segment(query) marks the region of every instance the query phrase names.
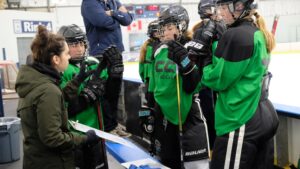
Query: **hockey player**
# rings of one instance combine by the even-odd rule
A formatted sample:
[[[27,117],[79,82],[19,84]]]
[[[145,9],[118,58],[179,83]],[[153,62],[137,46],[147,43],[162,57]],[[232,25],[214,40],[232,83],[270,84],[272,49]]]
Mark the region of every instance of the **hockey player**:
[[[156,49],[160,42],[159,29],[159,25],[158,20],[153,20],[155,21],[150,22],[148,26],[148,29],[147,34],[149,38],[150,39],[146,40],[141,48],[140,52],[139,65],[139,73],[142,80],[145,85],[146,89],[146,94],[147,106],[150,107],[154,107],[154,103],[153,92],[151,88],[149,88],[150,74],[151,73],[152,73],[153,66],[152,62],[155,49]]]
[[[149,38],[150,39],[146,40],[141,48],[140,52],[139,65],[139,73],[141,78],[143,82],[141,97],[141,108],[139,112],[140,123],[142,131],[150,141],[150,145],[149,150],[150,154],[153,155],[155,154],[153,130],[154,128],[154,118],[153,111],[155,100],[154,102],[153,90],[149,85],[150,77],[152,76],[151,74],[154,66],[153,65],[153,58],[154,52],[159,44],[160,43],[159,26],[158,20],[154,20],[149,23],[148,28],[147,34]]]
[[[273,137],[278,126],[278,120],[277,115],[271,103],[268,99],[268,85],[269,81],[268,66],[270,59],[270,53],[274,47],[275,43],[273,35],[266,29],[263,18],[256,11],[257,4],[252,0],[218,0],[217,9],[221,16],[223,21],[227,24],[228,30],[224,33],[219,41],[212,59],[209,55],[203,56],[203,60],[207,63],[203,71],[202,83],[207,86],[218,92],[215,111],[215,124],[217,135],[214,145],[211,166],[212,169],[226,168],[253,169],[268,169],[273,168]]]
[[[198,93],[200,87],[199,83],[200,79],[199,73],[196,65],[188,59],[188,51],[182,46],[191,39],[187,32],[189,21],[189,17],[186,9],[178,5],[174,5],[162,11],[159,18],[160,32],[163,37],[163,42],[154,53],[154,66],[152,79],[149,86],[154,85],[153,90],[156,103],[155,112],[155,126],[154,131],[156,139],[155,144],[158,156],[163,164],[173,169],[180,168],[184,168],[184,163],[188,161],[196,161],[204,158],[205,163],[199,168],[208,168],[208,152],[206,132],[201,127],[202,120],[201,120],[197,104],[193,100],[194,94]],[[185,168],[191,168],[189,165]]]
[[[212,46],[212,48],[216,48],[217,42],[223,33],[226,29],[226,25],[217,18],[215,7],[215,0],[200,0],[198,7],[198,13],[200,17],[201,21],[195,25],[194,24],[193,31],[193,40],[184,46],[186,46],[189,52],[189,58],[196,63],[200,70],[200,74],[202,77],[202,70],[204,65],[201,55],[206,54],[212,55],[212,49],[204,49],[208,52],[204,52],[201,48],[203,45],[197,41],[203,41],[200,39],[207,39],[208,46]],[[204,85],[199,93],[200,104],[207,122],[209,134],[210,148],[212,148],[215,140],[216,134],[214,127],[214,106],[217,95],[217,93]],[[206,34],[204,31],[207,29],[217,33],[214,34]],[[214,36],[211,41],[209,36]]]
[[[64,36],[69,47],[70,53],[70,63],[66,70],[64,71],[61,83],[61,88],[64,88],[68,81],[73,79],[74,75],[82,76],[79,83],[78,96],[73,96],[67,93],[68,99],[68,113],[70,119],[76,121],[94,128],[104,130],[101,107],[102,102],[100,103],[104,95],[110,92],[110,91],[115,89],[107,85],[111,79],[108,75],[118,76],[118,73],[112,72],[115,66],[119,66],[122,60],[122,56],[118,52],[115,47],[110,47],[106,49],[103,55],[104,58],[102,62],[98,64],[98,60],[90,57],[86,57],[85,54],[87,46],[86,38],[85,34],[77,25],[73,24],[74,25],[62,26],[58,32],[58,34]],[[76,166],[81,169],[108,168],[105,149],[103,142],[102,142],[92,147],[83,146],[75,150]],[[103,70],[107,65],[107,68],[101,72],[98,69],[101,64]],[[83,74],[90,74],[91,71],[93,77],[85,78],[88,76]]]
[[[198,5],[198,13],[202,21],[193,26],[193,40],[189,43],[185,45],[188,48],[189,54],[190,59],[194,61],[197,65],[198,67],[202,69],[205,64],[201,58],[201,55],[205,55],[206,53],[205,51],[209,52],[209,54],[212,54],[211,48],[205,48],[205,47],[210,46],[212,46],[212,48],[216,48],[217,42],[220,38],[226,29],[226,26],[224,22],[220,20],[220,16],[216,15],[215,4],[215,0],[201,0]],[[206,44],[203,46],[202,42]]]

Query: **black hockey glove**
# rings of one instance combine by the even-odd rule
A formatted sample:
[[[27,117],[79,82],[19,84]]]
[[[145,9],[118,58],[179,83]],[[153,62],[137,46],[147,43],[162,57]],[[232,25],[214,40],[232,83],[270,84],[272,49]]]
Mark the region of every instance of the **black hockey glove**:
[[[118,78],[121,77],[124,70],[124,67],[121,53],[120,53],[116,47],[117,46],[111,46],[107,48],[106,48],[103,54],[104,60],[106,60],[108,63],[108,72],[109,76]]]
[[[207,47],[205,46],[210,46],[216,33],[216,25],[214,21],[210,20],[208,22],[204,24],[202,28],[198,29],[193,36],[193,39],[198,41],[199,42],[204,46]]]
[[[184,45],[187,49],[191,54],[194,53],[198,54],[199,57],[204,56],[208,54],[210,50],[213,39],[216,33],[215,28],[215,22],[209,20],[207,23],[195,31],[194,35],[193,36],[193,40]]]
[[[80,70],[78,74],[74,77],[74,81],[75,80],[79,83],[81,83],[95,71],[93,70],[87,70],[87,67],[88,63],[84,61],[81,63],[81,65]]]
[[[73,79],[67,83],[65,87],[62,89],[64,97],[67,102],[70,102],[78,97],[78,91],[80,84],[94,72],[93,70],[87,71],[86,68],[87,63],[86,62],[82,62],[79,73],[77,75],[75,74]]]
[[[216,37],[217,32],[216,29],[216,23],[213,21],[209,20],[207,23],[200,28],[194,33],[193,40],[187,43],[185,46],[188,50],[188,54],[191,60],[197,62],[199,67],[203,67],[207,65],[212,63],[212,54],[211,50],[212,46],[211,47],[212,42]]]
[[[193,70],[195,65],[190,60],[188,56],[188,52],[186,48],[177,42],[173,40],[168,42],[167,41],[168,49],[168,58],[177,64],[179,68],[179,71],[184,75],[188,74],[189,73]]]
[[[73,79],[74,80],[69,81],[66,85],[62,90],[64,98],[66,102],[71,102],[75,99],[77,99],[78,95],[78,91],[80,84],[79,82]]]
[[[87,138],[85,144],[88,146],[92,146],[97,144],[100,140],[100,139],[96,134],[94,130],[88,130],[86,133]]]
[[[100,78],[96,78],[89,80],[89,81],[86,86],[82,91],[81,94],[82,95],[84,96],[88,103],[93,103],[99,99],[100,96],[101,98],[104,94],[105,90],[105,86],[106,80],[104,80]]]

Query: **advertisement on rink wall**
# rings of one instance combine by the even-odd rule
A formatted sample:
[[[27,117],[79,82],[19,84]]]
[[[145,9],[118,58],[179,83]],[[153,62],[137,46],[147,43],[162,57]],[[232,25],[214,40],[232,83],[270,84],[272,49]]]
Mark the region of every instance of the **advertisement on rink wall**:
[[[43,21],[27,20],[13,20],[14,27],[14,31],[16,34],[27,33],[36,33],[37,29],[38,26],[41,25],[45,26],[49,31],[53,31],[52,25],[52,21]]]

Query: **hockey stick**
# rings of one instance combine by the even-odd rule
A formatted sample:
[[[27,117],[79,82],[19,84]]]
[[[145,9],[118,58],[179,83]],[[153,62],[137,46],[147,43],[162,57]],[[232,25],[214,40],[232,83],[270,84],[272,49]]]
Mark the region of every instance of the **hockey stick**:
[[[98,101],[96,102],[97,106],[98,119],[99,123],[99,128],[104,131],[104,128],[102,114],[100,104],[100,102]],[[102,143],[101,144],[103,152],[104,164],[104,168],[107,169],[108,169],[108,164],[106,150],[105,141],[106,140],[102,139]]]
[[[97,108],[97,118],[98,116],[99,129],[104,131],[104,125],[101,109],[100,105],[100,100],[98,99],[95,104]],[[93,78],[99,78],[102,71],[105,69],[106,65],[106,59],[105,61],[103,57],[103,60],[99,64],[97,68],[92,77]],[[107,169],[108,169],[108,164],[106,150],[105,141],[106,140],[102,139],[101,145],[103,152],[104,164],[104,168]]]
[[[180,151],[180,155],[181,169],[184,169],[184,165],[183,152],[183,146],[182,141],[183,133],[182,126],[181,109],[181,101],[180,92],[179,75],[178,67],[176,64],[176,80],[177,94],[178,108],[178,112],[179,134],[179,141]]]
[[[275,38],[275,34],[276,32],[279,19],[279,15],[277,13],[274,17],[272,28],[272,31],[271,32]],[[274,164],[277,165],[278,165],[278,159],[277,144],[277,140],[275,136],[274,138]]]
[[[209,140],[208,129],[205,117],[204,117],[200,103],[200,99],[198,98],[196,98],[195,101],[197,104],[199,110],[200,118],[203,122],[205,127],[207,142],[208,153],[209,159],[211,159],[210,146]]]
[[[279,18],[279,15],[276,14],[273,21],[272,29],[271,33],[275,36],[276,31]]]

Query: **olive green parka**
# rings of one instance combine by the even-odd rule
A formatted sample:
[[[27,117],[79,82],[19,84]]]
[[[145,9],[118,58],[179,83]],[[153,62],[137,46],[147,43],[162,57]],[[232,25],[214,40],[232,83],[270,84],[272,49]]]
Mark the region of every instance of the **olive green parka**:
[[[58,79],[53,78],[49,73],[41,73],[31,66],[21,66],[17,79],[16,86],[16,90],[20,98],[17,110],[21,118],[21,123],[24,136],[23,146],[24,152],[23,165],[23,169],[74,169],[74,158],[73,151],[74,147],[86,141],[86,135],[80,135],[70,132],[68,125],[68,118],[63,96],[62,92],[58,85]],[[59,75],[58,72],[55,73]]]

